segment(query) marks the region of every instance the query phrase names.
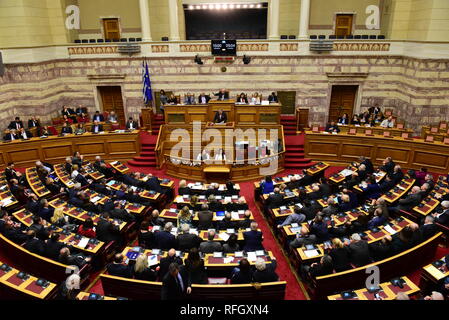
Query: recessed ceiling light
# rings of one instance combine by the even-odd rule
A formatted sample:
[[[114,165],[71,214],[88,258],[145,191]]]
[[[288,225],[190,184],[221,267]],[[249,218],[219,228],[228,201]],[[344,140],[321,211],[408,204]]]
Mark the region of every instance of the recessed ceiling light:
[[[197,9],[201,9],[201,6],[197,5],[199,6],[194,7]]]
[[[243,8],[248,8],[248,6],[249,5],[245,4],[244,3]]]
[[[234,4],[230,4],[229,7],[230,9],[234,9],[235,7],[235,5]]]
[[[191,10],[195,9],[194,8],[193,4],[192,6],[191,4],[188,8]]]
[[[259,4],[258,3],[257,8],[261,8],[262,6],[263,5]]]
[[[251,3],[250,8],[254,8],[254,4],[252,4]]]
[[[223,4],[222,7],[223,9],[227,9],[228,7],[228,5],[227,4]]]
[[[206,5],[202,5],[202,9],[207,9],[209,7]]]
[[[215,7],[215,9],[219,9],[217,10],[221,9],[221,4],[216,4]]]
[[[209,7],[209,9],[214,9],[214,5],[210,4]]]
[[[237,9],[240,9],[241,7],[240,3],[239,5],[238,3],[236,6]]]

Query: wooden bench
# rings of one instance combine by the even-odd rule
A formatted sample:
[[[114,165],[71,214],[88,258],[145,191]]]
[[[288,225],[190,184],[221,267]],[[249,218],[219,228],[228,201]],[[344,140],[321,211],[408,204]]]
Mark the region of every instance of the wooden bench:
[[[71,269],[74,270],[74,267],[63,264],[39,255],[30,252],[21,246],[6,238],[4,235],[0,234],[0,246],[4,255],[13,262],[15,266],[19,268],[23,271],[30,272],[35,275],[46,279],[53,282],[60,283],[68,277]],[[86,263],[79,271],[81,279],[81,284],[87,284],[88,280],[90,265]]]
[[[194,300],[283,300],[285,296],[286,281],[275,282],[256,284],[222,285],[192,285],[192,292],[190,298]],[[136,300],[161,300],[162,282],[153,282],[133,279],[129,279],[105,274],[101,274],[100,277],[105,295],[120,296]]]
[[[386,281],[393,278],[413,271],[429,262],[434,258],[442,233],[440,232],[431,238],[408,250],[383,260],[361,267],[345,271],[317,277],[313,281],[312,286],[308,288],[311,292],[313,299],[326,299],[327,296],[346,290],[358,288],[365,286],[365,281],[370,274],[365,272],[368,267],[376,266],[380,269],[379,274],[381,282]]]

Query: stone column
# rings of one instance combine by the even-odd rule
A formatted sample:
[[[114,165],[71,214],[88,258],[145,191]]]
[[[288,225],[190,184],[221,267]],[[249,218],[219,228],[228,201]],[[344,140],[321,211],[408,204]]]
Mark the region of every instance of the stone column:
[[[300,19],[299,34],[298,38],[301,39],[309,39],[309,27],[310,7],[310,0],[301,0]]]
[[[169,0],[169,15],[170,31],[170,35],[169,40],[174,41],[178,41],[180,40],[179,29],[178,8],[178,1],[176,0]]]
[[[148,0],[139,0],[140,15],[141,21],[142,37],[142,41],[145,42],[152,41],[150,25],[149,5]]]
[[[280,38],[279,33],[279,0],[271,0],[269,6],[270,4],[270,18],[269,35],[268,39],[278,39]]]

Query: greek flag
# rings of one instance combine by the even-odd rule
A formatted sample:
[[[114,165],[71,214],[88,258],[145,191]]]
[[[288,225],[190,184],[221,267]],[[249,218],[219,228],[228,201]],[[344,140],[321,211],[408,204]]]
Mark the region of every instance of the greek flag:
[[[143,96],[144,102],[145,104],[149,104],[152,99],[151,83],[150,78],[148,67],[148,65],[146,61],[143,61],[143,65],[142,63],[143,69]]]

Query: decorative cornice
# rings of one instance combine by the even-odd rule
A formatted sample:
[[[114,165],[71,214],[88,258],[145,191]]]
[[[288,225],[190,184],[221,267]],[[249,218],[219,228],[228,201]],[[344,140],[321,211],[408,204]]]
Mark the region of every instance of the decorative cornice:
[[[298,43],[281,43],[280,46],[280,51],[297,51],[299,46],[298,47]]]
[[[169,52],[169,46],[167,45],[152,45],[151,47],[151,51],[154,53],[164,53]]]
[[[366,78],[368,77],[368,73],[358,72],[327,72],[326,74],[328,78]]]
[[[383,43],[371,42],[373,43],[365,42],[334,42],[333,50],[336,51],[389,51],[390,49],[390,43]]]
[[[118,53],[117,46],[95,46],[83,47],[79,46],[81,47],[68,47],[68,51],[69,55],[81,55],[100,54],[114,54]]]
[[[90,80],[109,80],[123,79],[127,76],[124,74],[88,74],[87,77]]]

